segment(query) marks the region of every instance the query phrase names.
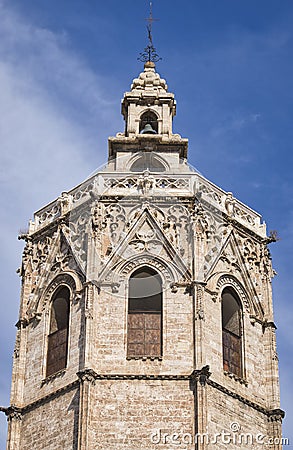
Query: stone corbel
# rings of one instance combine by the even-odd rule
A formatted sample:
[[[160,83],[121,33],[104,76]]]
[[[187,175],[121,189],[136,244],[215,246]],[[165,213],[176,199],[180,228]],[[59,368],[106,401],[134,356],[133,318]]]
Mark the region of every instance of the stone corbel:
[[[171,283],[170,288],[171,288],[171,292],[173,293],[177,293],[178,291],[178,284],[176,283]]]
[[[250,314],[249,313],[249,318],[252,325],[255,325],[256,321],[256,317],[254,315]]]
[[[198,370],[194,370],[191,375],[191,380],[193,380],[199,382],[202,387],[205,387],[208,379],[210,378],[211,374],[212,373],[208,370],[210,369],[209,365],[202,367],[202,369]]]
[[[285,413],[283,410],[279,409],[268,410],[268,420],[271,422],[277,422],[282,423],[283,418],[285,417]]]
[[[274,322],[269,320],[265,319],[262,324],[263,326],[264,331],[267,328],[271,328],[275,330],[277,329],[277,327]]]
[[[181,281],[173,283],[172,284],[172,288],[171,288],[172,292],[178,292],[173,290],[172,289],[177,289],[178,291],[178,288],[183,287],[185,288],[185,293],[188,294],[192,294],[192,293],[194,289],[195,283],[192,281]]]
[[[26,328],[29,324],[29,320],[26,318],[20,318],[16,324],[15,325],[17,329]]]
[[[7,416],[7,421],[16,420],[22,420],[22,413],[21,408],[16,407],[15,405],[12,405],[6,408],[4,407],[0,407],[0,412],[6,413],[4,414]]]
[[[119,292],[120,284],[121,283],[115,282],[114,282],[110,284],[111,290],[113,294],[117,293]]]
[[[95,385],[95,380],[96,382],[97,375],[95,371],[91,369],[85,369],[76,373],[79,379],[81,384],[82,384],[85,382],[89,382],[93,385]]]
[[[42,313],[40,312],[36,312],[32,318],[31,318],[29,322],[32,323],[33,323],[34,326],[37,326],[41,320],[42,316]]]
[[[41,381],[41,386],[43,386],[50,383],[58,378],[60,378],[64,377],[65,373],[66,373],[66,369],[62,369],[55,373],[52,373],[54,374],[48,376]]]

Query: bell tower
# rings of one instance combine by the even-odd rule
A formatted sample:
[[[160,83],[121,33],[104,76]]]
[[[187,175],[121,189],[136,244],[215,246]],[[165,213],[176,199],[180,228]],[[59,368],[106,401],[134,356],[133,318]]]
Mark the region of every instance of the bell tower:
[[[172,132],[173,117],[176,113],[176,103],[173,93],[169,93],[166,82],[156,71],[154,62],[149,61],[144,64],[144,71],[132,83],[130,92],[126,92],[122,101],[122,112],[125,122],[125,132],[109,138],[109,165],[117,170],[122,171],[141,171],[151,169],[155,171],[180,170],[180,164],[187,159],[188,140]]]
[[[138,78],[134,79],[131,87],[131,91],[125,94],[122,103],[122,114],[125,120],[125,136],[130,137],[134,137],[141,133],[158,134],[167,137],[172,137],[172,126],[173,118],[176,113],[176,103],[174,99],[174,94],[167,92],[167,85],[165,80],[161,78],[159,74],[155,72],[155,64],[150,61],[145,63],[144,70]]]
[[[271,284],[273,270],[268,246],[273,239],[267,235],[259,214],[196,172],[187,162],[188,140],[172,132],[172,122],[176,112],[176,102],[164,79],[156,72],[151,34],[148,27],[150,41],[143,72],[135,80],[121,102],[126,131],[108,139],[109,159],[105,168],[36,212],[27,234],[20,236],[25,242],[21,270],[22,288],[14,358],[10,406],[0,409],[6,413],[9,425],[7,450],[91,450],[184,449],[209,450],[235,449],[280,450],[283,412],[280,408],[278,364]]]

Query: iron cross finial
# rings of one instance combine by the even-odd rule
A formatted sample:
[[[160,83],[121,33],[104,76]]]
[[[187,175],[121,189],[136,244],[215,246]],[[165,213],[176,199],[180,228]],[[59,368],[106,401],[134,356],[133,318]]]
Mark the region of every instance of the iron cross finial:
[[[152,30],[152,26],[153,22],[159,20],[153,18],[153,13],[152,9],[153,5],[151,0],[150,3],[150,14],[148,18],[146,20],[148,23],[147,27],[148,37],[148,42],[149,40],[147,47],[145,47],[144,51],[139,55],[138,60],[139,60],[146,63],[149,62],[153,62],[153,63],[157,62],[163,58],[158,57],[160,56],[156,53],[156,50],[153,44]]]
[[[152,37],[152,26],[153,22],[159,20],[153,18],[152,9],[152,2],[150,2],[150,14],[148,18],[146,20],[148,23],[147,27],[148,33],[149,42],[152,44],[153,44]]]

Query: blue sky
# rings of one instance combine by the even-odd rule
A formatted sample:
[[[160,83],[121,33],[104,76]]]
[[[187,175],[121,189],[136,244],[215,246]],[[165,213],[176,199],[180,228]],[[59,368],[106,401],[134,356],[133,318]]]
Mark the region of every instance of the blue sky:
[[[0,320],[0,405],[9,404],[11,364],[19,302],[19,279],[15,272],[21,261],[22,243],[16,240],[19,230],[25,228],[34,211],[84,179],[107,159],[107,137],[123,130],[123,122],[120,113],[120,99],[143,67],[136,59],[146,44],[145,18],[148,14],[148,1],[49,0],[0,0],[0,125],[1,241],[2,304]],[[161,19],[153,25],[155,45],[163,60],[157,64],[157,70],[167,80],[170,90],[175,93],[178,105],[173,130],[189,138],[189,162],[208,178],[262,214],[270,230],[277,229],[281,240],[271,246],[274,266],[279,275],[273,281],[275,317],[278,328],[278,347],[280,362],[282,406],[288,414],[284,423],[284,436],[290,437],[293,446],[293,398],[291,385],[293,365],[293,314],[291,305],[293,236],[293,189],[292,185],[293,135],[293,4],[292,0],[183,0],[179,1],[154,0],[154,16]],[[5,418],[0,416],[0,449],[5,447]]]

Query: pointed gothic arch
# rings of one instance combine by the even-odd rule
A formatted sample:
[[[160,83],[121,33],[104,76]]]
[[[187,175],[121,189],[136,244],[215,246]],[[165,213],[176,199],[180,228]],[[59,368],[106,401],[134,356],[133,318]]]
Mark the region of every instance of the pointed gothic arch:
[[[243,314],[242,305],[237,293],[232,287],[227,287],[222,291],[221,298],[222,331],[223,367],[224,371],[231,373],[241,378],[243,377]]]
[[[155,270],[148,266],[142,266],[134,271],[129,278],[128,302],[127,339],[127,358],[158,357],[162,357],[162,318],[163,306],[162,279],[159,273]]]
[[[70,296],[70,290],[68,286],[62,283],[55,291],[52,297],[50,309],[50,315],[49,330],[47,340],[47,354],[46,375],[47,377],[56,373],[66,368],[67,364],[68,345],[69,335]]]

